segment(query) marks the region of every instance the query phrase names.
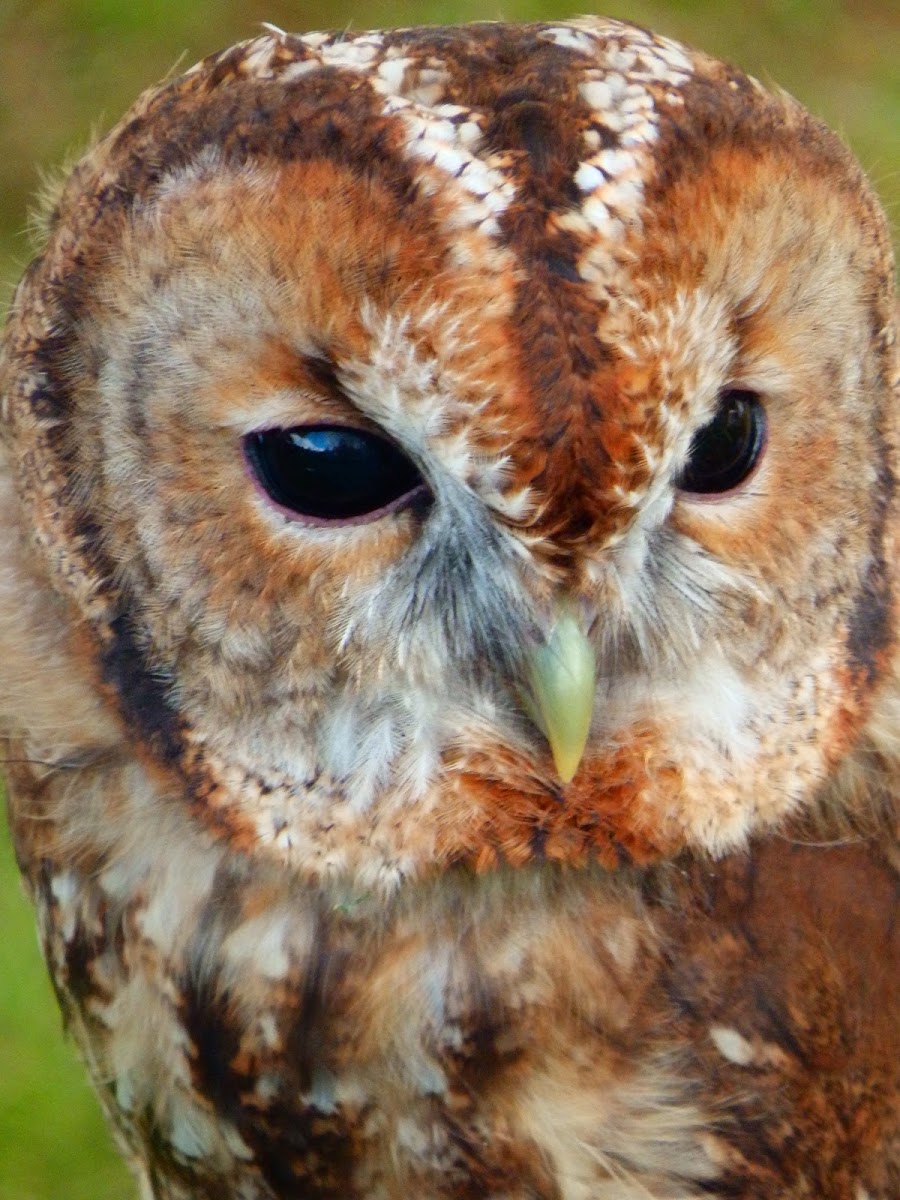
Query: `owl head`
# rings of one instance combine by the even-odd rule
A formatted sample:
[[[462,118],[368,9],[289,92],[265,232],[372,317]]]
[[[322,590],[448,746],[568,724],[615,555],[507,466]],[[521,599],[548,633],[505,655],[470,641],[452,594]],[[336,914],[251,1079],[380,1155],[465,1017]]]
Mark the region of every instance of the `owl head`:
[[[594,20],[294,37],[274,31],[215,56],[147,94],[75,169],[49,221],[46,244],[18,288],[6,334],[2,373],[5,459],[2,631],[8,734],[67,761],[133,763],[161,807],[174,806],[215,837],[313,878],[346,875],[384,886],[460,863],[643,863],[689,850],[717,854],[805,814],[852,807],[853,787],[836,787],[878,756],[894,699],[897,352],[889,236],[876,200],[847,150],[795,102],[729,67],[624,23]]]

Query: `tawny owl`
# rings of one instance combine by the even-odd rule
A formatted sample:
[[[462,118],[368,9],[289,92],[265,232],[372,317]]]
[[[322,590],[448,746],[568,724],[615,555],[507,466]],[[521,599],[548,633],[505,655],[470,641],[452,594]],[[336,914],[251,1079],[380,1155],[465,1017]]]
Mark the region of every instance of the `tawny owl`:
[[[896,782],[900,765],[896,578],[898,370],[891,248],[880,208],[848,151],[797,104],[727,66],[627,24],[588,18],[568,23],[291,36],[271,30],[152,90],[74,170],[14,302],[4,344],[0,674],[13,832],[62,1009],[145,1196],[163,1200],[675,1200],[698,1196],[887,1200],[900,1196],[900,935]]]

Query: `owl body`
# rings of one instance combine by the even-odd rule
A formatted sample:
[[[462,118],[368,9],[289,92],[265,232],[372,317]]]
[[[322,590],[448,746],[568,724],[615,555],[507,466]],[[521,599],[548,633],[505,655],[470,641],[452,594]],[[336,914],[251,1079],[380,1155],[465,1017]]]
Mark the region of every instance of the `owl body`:
[[[4,439],[0,636],[12,827],[62,1010],[147,1198],[339,1197],[681,1198],[694,1196],[884,1198],[900,1193],[900,1023],[898,1017],[895,544],[898,368],[890,243],[878,205],[849,153],[796,104],[726,66],[619,21],[292,36],[275,31],[210,59],[148,94],[74,170],[13,304],[2,355]]]

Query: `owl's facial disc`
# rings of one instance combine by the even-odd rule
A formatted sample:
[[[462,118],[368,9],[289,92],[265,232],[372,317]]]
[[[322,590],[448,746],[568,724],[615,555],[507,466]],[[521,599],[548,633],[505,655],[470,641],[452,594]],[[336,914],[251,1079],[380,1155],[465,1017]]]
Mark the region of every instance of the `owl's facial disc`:
[[[113,714],[126,756],[200,827],[311,878],[351,873],[367,887],[464,864],[638,861],[697,848],[717,854],[810,809],[860,740],[894,655],[896,352],[889,236],[875,201],[846,151],[794,103],[728,67],[614,20],[305,38],[271,33],[163,84],[77,167],[44,251],[19,288],[4,346],[4,417],[17,475],[29,593],[53,591],[51,623],[71,634],[67,670]]]

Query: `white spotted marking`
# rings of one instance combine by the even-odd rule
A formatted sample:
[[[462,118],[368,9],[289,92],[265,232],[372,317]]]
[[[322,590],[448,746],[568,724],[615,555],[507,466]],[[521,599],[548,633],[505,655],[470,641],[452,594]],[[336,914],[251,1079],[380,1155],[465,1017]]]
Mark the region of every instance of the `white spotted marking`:
[[[361,71],[368,70],[378,54],[379,43],[367,42],[362,39],[356,39],[351,41],[341,42],[323,47],[320,53],[323,64],[327,66],[338,66],[345,69]]]
[[[632,47],[627,48],[621,47],[613,47],[608,54],[608,60],[609,66],[620,72],[630,73],[634,68],[637,57],[637,50]]]
[[[389,92],[400,95],[410,61],[407,57],[383,60],[379,65],[377,71],[378,78]]]
[[[313,31],[302,36],[300,40],[308,48],[315,50],[319,49],[331,41],[334,35],[332,33],[319,31]]]
[[[76,917],[75,908],[80,888],[79,882],[73,872],[66,871],[52,877],[50,885],[51,893],[58,906],[59,916],[57,927],[64,941],[69,944],[75,936],[76,928]]]
[[[634,125],[623,133],[620,141],[623,146],[639,146],[648,144],[655,140],[656,134],[656,129],[653,123],[648,121],[643,121]]]
[[[684,49],[678,44],[667,38],[661,37],[654,40],[654,50],[655,56],[663,64],[670,69],[672,74],[686,79],[692,72],[692,65],[690,59]]]
[[[457,135],[461,143],[470,150],[474,150],[480,142],[482,137],[482,129],[476,121],[469,120],[459,125]]]
[[[285,82],[291,82],[301,77],[321,70],[321,64],[316,58],[310,58],[289,64],[282,70],[281,79]]]
[[[755,1053],[752,1044],[735,1029],[722,1026],[712,1026],[709,1031],[710,1037],[717,1049],[724,1058],[738,1066],[748,1066],[754,1061]]]
[[[582,99],[589,108],[599,113],[604,113],[611,108],[613,96],[610,86],[605,80],[591,78],[579,85],[579,93]]]
[[[541,38],[563,48],[582,54],[592,54],[595,49],[594,40],[584,31],[567,26],[546,28],[538,33]]]
[[[610,219],[610,210],[598,197],[592,196],[583,204],[582,211],[585,219],[591,227],[600,231]]]
[[[259,39],[257,43],[247,54],[241,64],[241,71],[246,74],[258,78],[271,78],[273,74],[272,62],[278,41],[272,36]]]
[[[590,162],[582,162],[576,172],[573,180],[580,191],[592,192],[605,182],[606,178],[599,167]]]
[[[169,1139],[172,1149],[183,1159],[199,1159],[209,1157],[213,1145],[208,1126],[208,1120],[204,1121],[198,1109],[193,1106],[181,1105],[177,1107],[173,1106]]]

